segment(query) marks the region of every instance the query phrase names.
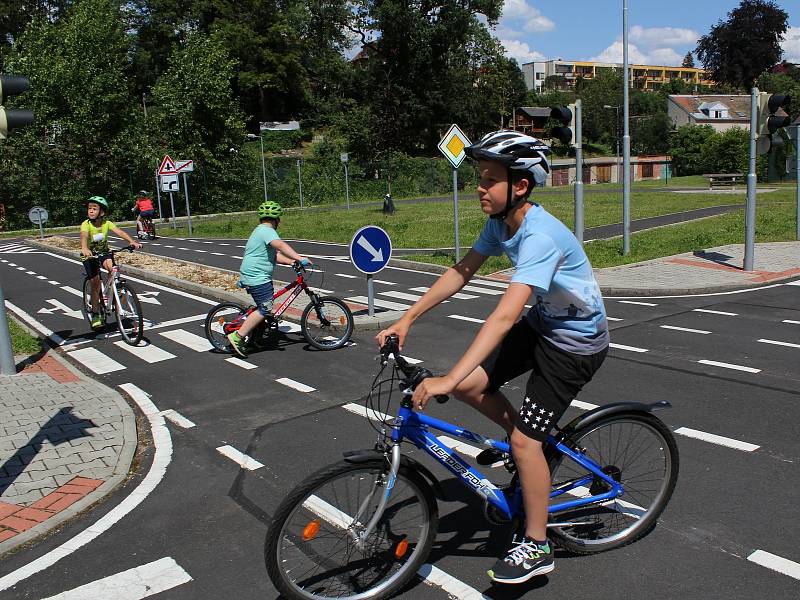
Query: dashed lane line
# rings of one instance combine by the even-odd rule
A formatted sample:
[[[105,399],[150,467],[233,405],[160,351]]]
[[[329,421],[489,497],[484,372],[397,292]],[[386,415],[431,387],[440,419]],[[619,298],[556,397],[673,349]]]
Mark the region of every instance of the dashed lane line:
[[[628,351],[639,353],[644,353],[650,351],[647,349],[631,346],[620,344],[613,343],[609,343],[609,347],[611,348]]]
[[[735,449],[750,452],[757,450],[760,446],[738,440],[685,427],[680,427],[673,432],[676,434]]]
[[[395,282],[392,282],[384,280],[375,279],[374,281],[375,283],[379,283],[384,285],[388,285],[392,286],[397,285]]]
[[[377,299],[373,299],[374,305],[383,308],[391,310],[397,310],[401,311],[409,309],[411,305],[375,298]],[[345,299],[352,302],[362,304],[366,306],[368,305],[369,299],[365,296],[352,296]]]
[[[193,422],[176,411],[172,409],[168,409],[160,412],[167,420],[172,422],[182,428],[187,429],[195,427],[195,423]]]
[[[494,295],[503,295],[504,291],[499,290],[480,287],[473,285],[464,285],[461,289],[468,292],[474,292],[479,294]]]
[[[647,306],[652,307],[658,306],[658,304],[656,303],[652,303],[640,301],[620,300],[617,302],[621,303],[635,305]]]
[[[394,290],[378,292],[379,295],[384,296],[391,298],[395,298],[401,300],[405,300],[415,302],[422,298],[420,297],[422,296]]]
[[[97,374],[104,374],[126,369],[125,366],[111,358],[94,348],[81,348],[83,349],[73,350],[66,353],[71,357],[79,362]]]
[[[43,600],[84,600],[94,598],[106,600],[140,600],[176,587],[192,581],[192,577],[171,557],[166,557],[159,560],[124,571],[92,582],[71,590],[49,597]]]
[[[685,332],[692,333],[707,335],[713,332],[706,330],[695,329],[668,325],[661,325],[660,328]]]
[[[757,373],[761,372],[761,369],[754,368],[745,366],[722,362],[704,359],[696,361],[701,364],[723,368],[741,371],[751,373]]]
[[[448,315],[448,318],[470,322],[477,323],[485,323],[485,320],[466,316],[460,315],[450,314],[452,315]]]
[[[254,471],[265,466],[264,464],[249,456],[241,452],[232,446],[228,445],[224,445],[215,449],[220,453],[241,466],[239,467],[252,471]]]
[[[697,312],[727,316],[738,316],[738,313],[722,311],[707,309],[692,309],[693,312]]]
[[[288,387],[304,393],[308,393],[316,391],[316,388],[307,385],[289,378],[284,377],[274,380],[277,382]]]
[[[452,298],[465,300],[472,299],[480,297],[479,296],[458,292],[449,296]],[[431,288],[424,286],[418,286],[420,287],[410,288],[410,291],[426,292]]]
[[[241,359],[237,357],[229,357],[224,360],[229,363],[244,369],[249,370],[258,368],[257,365],[248,362]]]
[[[609,321],[622,321],[625,319],[613,317],[607,316],[606,315],[606,319]]]
[[[772,570],[796,579],[800,580],[800,563],[795,562],[774,554],[761,550],[756,550],[746,558],[750,561]]]
[[[800,348],[800,344],[781,341],[766,339],[758,339],[757,342],[768,344],[781,346],[793,348]]]
[[[790,324],[795,324],[800,325],[800,321],[786,319],[781,322],[785,323]]]
[[[351,279],[357,279],[358,277],[354,275],[341,273],[335,273],[334,275],[339,277]]]

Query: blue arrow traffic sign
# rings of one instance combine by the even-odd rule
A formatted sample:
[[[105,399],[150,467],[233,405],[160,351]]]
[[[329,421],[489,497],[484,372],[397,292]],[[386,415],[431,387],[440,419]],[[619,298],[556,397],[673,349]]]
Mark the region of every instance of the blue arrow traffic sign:
[[[350,255],[353,265],[360,271],[369,275],[381,271],[386,265],[391,257],[392,247],[389,236],[382,228],[372,225],[363,227],[356,232],[350,243]]]

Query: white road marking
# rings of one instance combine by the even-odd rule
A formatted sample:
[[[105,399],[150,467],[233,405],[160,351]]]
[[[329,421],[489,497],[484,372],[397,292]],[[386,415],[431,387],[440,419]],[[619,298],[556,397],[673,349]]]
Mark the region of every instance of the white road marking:
[[[333,275],[340,277],[351,279],[356,279],[359,277],[349,274],[340,273],[336,273]]]
[[[674,433],[688,437],[748,452],[756,451],[760,446],[730,438],[693,429],[684,427],[679,427]]]
[[[639,301],[621,300],[617,302],[622,303],[636,305],[649,306],[651,307],[658,306],[658,304]]]
[[[785,285],[792,286],[800,286],[800,280],[796,280],[788,283],[783,284]]]
[[[374,410],[366,408],[364,405],[352,403],[348,403],[340,407],[357,415],[369,418],[369,419],[381,422],[385,422],[393,419],[393,417],[384,413]]]
[[[701,364],[742,371],[752,373],[758,373],[762,370],[750,367],[727,363],[703,359],[703,360],[696,361]]]
[[[276,382],[301,392],[306,393],[316,391],[316,389],[314,388],[289,378],[282,378],[276,379]]]
[[[396,298],[401,300],[405,300],[415,302],[419,300],[421,296],[404,292],[394,290],[388,291],[378,292],[379,295],[386,296],[392,298]]]
[[[243,453],[228,444],[215,449],[220,453],[240,465],[240,467],[251,471],[264,467],[264,465],[255,459]]]
[[[660,328],[699,334],[711,334],[711,331],[696,329],[680,327],[676,326],[665,325],[661,325]]]
[[[48,284],[49,283],[53,285],[57,285],[55,286],[61,285],[60,282],[53,280],[48,280]]]
[[[283,320],[279,322],[278,330],[285,333],[297,333],[301,332],[301,328],[299,324]]]
[[[206,250],[198,249],[194,249],[195,252],[200,253],[207,253],[207,251]]]
[[[469,282],[473,284],[478,284],[493,287],[502,288],[504,289],[506,288],[511,284],[506,282],[492,281],[484,279],[473,279]]]
[[[125,366],[107,356],[94,348],[84,348],[67,352],[67,355],[80,362],[85,366],[97,374],[103,374],[126,369]]]
[[[786,342],[774,340],[766,339],[759,339],[756,341],[762,343],[795,348],[800,348],[800,344]]]
[[[462,299],[464,300],[478,298],[479,296],[457,292],[450,297],[457,299]],[[424,286],[419,286],[421,287],[410,288],[410,291],[426,292],[431,288]]]
[[[172,455],[172,442],[171,437],[162,417],[145,392],[133,384],[128,383],[118,386],[128,393],[139,406],[143,413],[147,417],[150,424],[155,452],[149,471],[140,484],[126,496],[124,500],[96,522],[71,539],[51,551],[20,568],[0,578],[0,590],[5,590],[35,574],[46,569],[90,542],[109,529],[145,500],[163,478]]]
[[[17,270],[23,271],[27,270],[25,269],[27,268],[20,266],[15,268],[17,268]]]
[[[52,331],[23,310],[7,300],[5,302],[6,307],[18,317],[30,325],[34,329],[52,341],[56,345],[60,345],[64,343],[65,339]]]
[[[233,255],[230,256],[235,259],[243,260],[243,256]]]
[[[611,348],[623,350],[640,353],[644,353],[650,351],[647,349],[614,343],[610,343],[609,346]]]
[[[49,597],[44,600],[87,600],[92,599],[115,600],[138,600],[143,599],[192,581],[192,577],[170,557],[165,558],[100,579],[66,592]]]
[[[787,319],[782,321],[784,323],[792,324],[796,324],[800,325],[800,321]]]
[[[52,314],[57,312],[69,317],[75,318],[79,320],[83,321],[84,317],[81,310],[74,310],[67,306],[59,300],[55,299],[47,299],[46,303],[50,304],[52,308],[40,308],[36,313],[43,314]]]
[[[259,368],[256,365],[248,362],[241,359],[237,357],[231,357],[225,359],[226,362],[247,370]]]
[[[599,407],[597,405],[575,399],[571,401],[570,405],[580,409],[588,410],[592,410]]]
[[[33,271],[28,270],[27,272],[26,270],[26,274],[33,275],[37,275],[37,273]]]
[[[693,309],[693,312],[698,312],[712,314],[727,316],[738,316],[738,313],[729,312],[713,310],[709,309]]]
[[[47,277],[41,275],[37,275],[37,279],[44,280],[48,279],[47,278]]]
[[[189,332],[183,329],[178,329],[172,331],[160,332],[160,335],[198,352],[206,352],[213,349],[213,347],[206,337],[197,335]]]
[[[175,248],[174,246],[170,245],[166,245],[163,247],[168,248]]]
[[[397,284],[396,283],[384,280],[375,279],[374,281],[375,283],[379,283],[384,285],[388,285],[392,286]]]
[[[185,429],[195,427],[195,423],[180,414],[176,410],[168,409],[160,412],[167,419],[179,426]]]
[[[606,319],[609,321],[622,321],[625,319],[606,316]]]
[[[410,305],[375,298],[373,301],[375,306],[392,310],[404,311],[411,307]],[[346,298],[346,300],[368,306],[368,300],[367,296],[355,296]]]
[[[154,363],[175,358],[175,355],[168,352],[151,344],[132,346],[121,340],[113,343],[118,347],[129,352],[135,356],[148,363]]]
[[[225,254],[223,253],[215,252],[211,252],[212,255],[221,256],[225,256]]]
[[[796,579],[800,580],[800,563],[795,562],[774,554],[761,550],[757,550],[747,557],[747,560]]]
[[[67,292],[80,298],[83,298],[83,293],[79,290],[70,286],[66,285],[62,285],[61,289]]]
[[[466,321],[468,322],[481,323],[485,323],[485,320],[481,319],[475,318],[459,315],[453,315],[455,314],[451,315],[448,315],[448,319],[449,318]]]
[[[504,291],[497,290],[484,288],[473,285],[465,285],[462,290],[469,292],[473,292],[481,294],[492,295],[503,295]]]

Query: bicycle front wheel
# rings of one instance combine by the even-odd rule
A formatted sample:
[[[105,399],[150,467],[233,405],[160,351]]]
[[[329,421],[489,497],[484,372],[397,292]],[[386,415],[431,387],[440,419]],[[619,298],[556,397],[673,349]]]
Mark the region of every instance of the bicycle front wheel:
[[[434,542],[438,521],[438,510],[431,486],[415,471],[402,466],[383,514],[368,537],[362,540],[361,535],[386,491],[388,464],[382,458],[360,463],[338,462],[316,473],[290,493],[277,509],[265,541],[266,568],[273,583],[282,595],[292,600],[309,600],[340,599],[361,600],[390,597],[409,582],[426,559]]]
[[[245,309],[239,304],[232,302],[224,302],[217,305],[210,310],[206,318],[204,328],[207,339],[218,352],[230,353],[232,349],[226,334],[238,329],[232,322],[238,319],[243,323],[242,314]]]
[[[559,546],[576,553],[586,554],[604,551],[630,544],[650,531],[672,495],[677,480],[679,464],[678,451],[673,435],[660,419],[650,414],[640,413],[625,413],[609,416],[572,433],[566,443],[578,448],[623,486],[624,495],[614,499],[550,514],[550,535]],[[566,486],[585,477],[588,471],[562,454],[556,452],[550,463],[553,487]],[[598,476],[590,484],[572,488],[569,492],[551,501],[555,503],[607,492],[611,487]]]
[[[118,329],[125,342],[133,346],[137,345],[142,338],[143,334],[143,315],[140,302],[133,289],[126,283],[121,283],[117,285],[117,291],[119,299],[119,303],[115,308]]]
[[[352,313],[344,301],[336,297],[328,296],[319,298],[317,303],[312,302],[307,305],[302,315],[300,324],[303,335],[310,345],[321,350],[331,350],[340,348],[348,342],[354,329],[354,321]]]
[[[90,327],[91,327],[92,317],[91,279],[87,278],[84,279],[82,290],[82,302],[81,311]],[[106,312],[106,306],[104,302],[102,292],[98,296],[98,311],[102,316],[105,322]],[[101,291],[103,284],[101,284]]]

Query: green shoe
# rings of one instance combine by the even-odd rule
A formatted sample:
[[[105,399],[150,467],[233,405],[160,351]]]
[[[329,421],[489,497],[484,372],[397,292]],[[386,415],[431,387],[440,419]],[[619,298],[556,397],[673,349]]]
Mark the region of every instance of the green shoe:
[[[234,352],[243,358],[247,358],[248,354],[245,348],[245,341],[239,336],[238,332],[235,331],[227,335],[227,339],[228,339]]]
[[[92,313],[91,324],[91,329],[97,329],[103,327],[103,320],[101,314],[97,313]]]

